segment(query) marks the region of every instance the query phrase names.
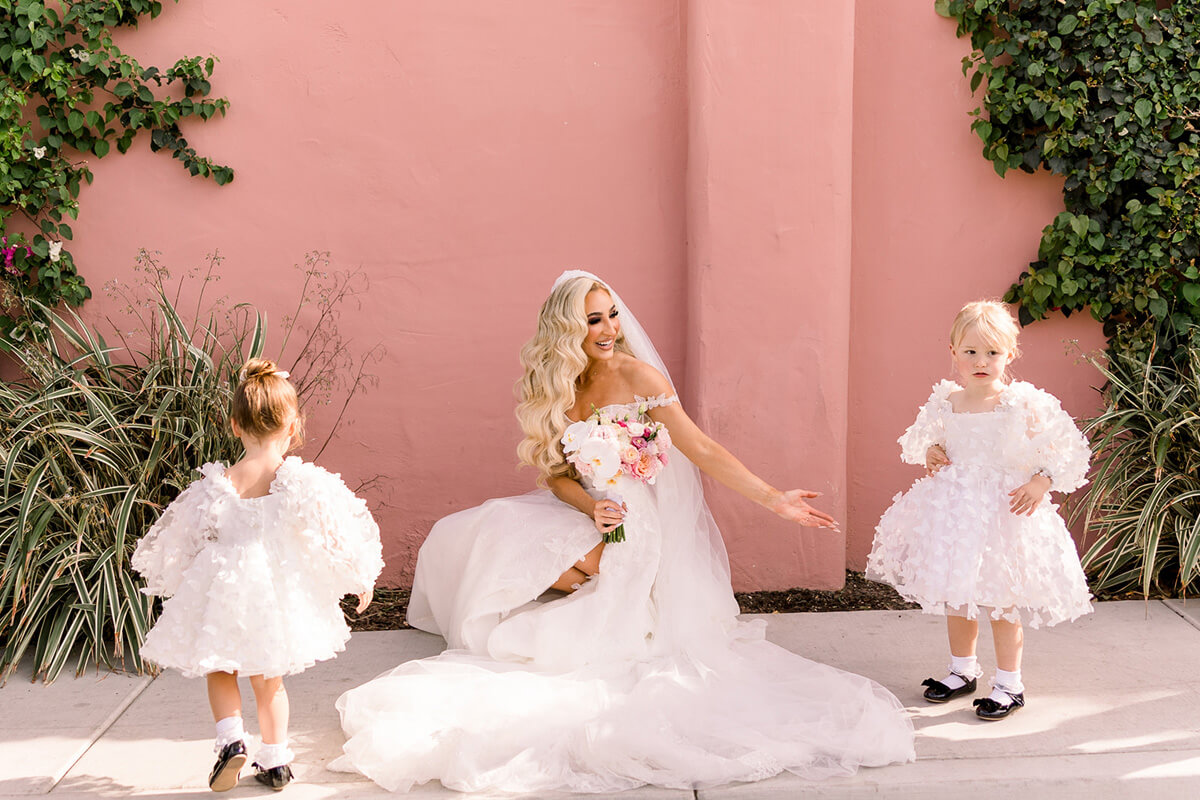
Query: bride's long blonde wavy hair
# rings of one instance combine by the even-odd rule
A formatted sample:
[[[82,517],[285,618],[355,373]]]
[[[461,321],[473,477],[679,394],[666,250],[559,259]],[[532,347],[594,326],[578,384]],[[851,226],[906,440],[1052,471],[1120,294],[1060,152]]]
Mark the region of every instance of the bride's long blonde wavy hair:
[[[521,349],[520,358],[525,373],[516,385],[520,399],[515,413],[525,437],[519,445],[517,451],[520,462],[535,468],[539,472],[538,483],[544,485],[548,477],[575,476],[562,451],[560,439],[570,421],[566,414],[575,404],[577,387],[588,362],[582,347],[588,332],[585,305],[587,295],[595,289],[613,295],[606,285],[589,277],[574,277],[556,285],[541,308],[536,333]],[[618,336],[614,349],[632,355],[623,335]]]

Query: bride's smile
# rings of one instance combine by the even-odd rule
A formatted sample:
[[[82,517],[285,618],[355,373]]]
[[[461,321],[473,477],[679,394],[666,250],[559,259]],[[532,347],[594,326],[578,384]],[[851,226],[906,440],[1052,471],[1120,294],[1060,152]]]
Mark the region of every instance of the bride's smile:
[[[608,293],[597,289],[588,293],[585,300],[585,307],[588,331],[583,348],[589,359],[594,361],[612,359],[616,342],[620,334],[619,312]]]

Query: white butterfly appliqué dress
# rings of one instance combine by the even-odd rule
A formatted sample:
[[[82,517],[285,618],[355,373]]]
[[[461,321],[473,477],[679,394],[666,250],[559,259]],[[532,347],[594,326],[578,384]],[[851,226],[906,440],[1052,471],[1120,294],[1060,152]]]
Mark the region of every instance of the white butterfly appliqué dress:
[[[218,462],[203,465],[200,478],[183,491],[166,509],[137,546],[131,562],[146,582],[145,593],[165,597],[161,616],[148,634],[140,654],[161,666],[175,668],[192,678],[214,671],[238,671],[246,675],[293,675],[342,651],[351,634],[338,603],[341,596],[370,590],[383,566],[379,530],[365,503],[349,490],[337,475],[291,456],[280,465],[267,496],[242,499]]]
[[[897,699],[873,681],[813,662],[763,640],[763,626],[739,622],[727,575],[683,565],[724,562],[724,554],[699,553],[689,536],[709,521],[701,496],[686,498],[671,477],[696,468],[674,451],[654,487],[627,479],[620,488],[626,507],[626,541],[606,546],[598,575],[572,594],[542,604],[536,600],[568,567],[601,541],[591,519],[544,491],[490,501],[438,521],[419,553],[409,616],[410,624],[446,637],[449,649],[438,656],[405,663],[338,698],[347,743],[331,768],[361,772],[390,790],[403,791],[431,779],[458,790],[611,792],[647,784],[690,789],[763,778],[787,770],[812,779],[853,773],[857,768],[913,759],[913,729]],[[674,397],[610,409],[641,413]]]
[[[990,618],[1019,622],[1024,616],[1032,628],[1072,620],[1091,611],[1090,596],[1074,542],[1057,509],[1046,497],[1031,516],[1013,514],[1008,493],[1027,482],[1039,469],[1051,478],[1053,491],[1070,492],[1085,484],[1090,453],[1086,440],[1055,397],[1025,382],[1014,382],[1003,389],[997,409],[983,413],[955,413],[948,398],[960,386],[943,380],[934,389],[915,421],[900,439],[903,461],[924,466],[928,447],[941,443],[951,463],[933,475],[918,479],[906,493],[898,494],[879,522],[866,571],[867,577],[893,585],[901,595],[933,614],[952,610],[975,619],[983,608],[990,609]]]

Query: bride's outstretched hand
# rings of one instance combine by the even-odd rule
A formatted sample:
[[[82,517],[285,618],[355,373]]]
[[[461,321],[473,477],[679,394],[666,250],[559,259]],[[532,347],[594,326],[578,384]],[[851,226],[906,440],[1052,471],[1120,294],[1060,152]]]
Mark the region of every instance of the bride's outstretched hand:
[[[838,530],[838,523],[833,517],[812,507],[806,502],[806,498],[816,498],[822,493],[803,490],[792,490],[778,493],[774,500],[767,504],[767,508],[782,517],[808,527],[820,527]]]

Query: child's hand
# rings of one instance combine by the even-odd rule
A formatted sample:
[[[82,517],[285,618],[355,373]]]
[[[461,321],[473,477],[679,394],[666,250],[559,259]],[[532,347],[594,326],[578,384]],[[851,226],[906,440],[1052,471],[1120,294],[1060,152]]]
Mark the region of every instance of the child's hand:
[[[1010,503],[1010,510],[1015,514],[1031,515],[1037,509],[1051,484],[1050,479],[1041,474],[1035,474],[1027,483],[1010,492],[1009,496],[1013,498]]]
[[[363,593],[358,595],[359,602],[355,610],[357,614],[362,614],[370,604],[373,598],[373,590],[370,589]]]
[[[939,444],[934,444],[927,449],[926,456],[926,463],[927,475],[935,475],[942,467],[947,466],[951,463],[943,447]]]
[[[813,492],[805,490],[793,490],[785,492],[778,492],[776,497],[766,504],[767,508],[785,519],[810,527],[820,527],[838,530],[838,523],[830,515],[815,509],[803,499],[821,496],[819,492]]]

